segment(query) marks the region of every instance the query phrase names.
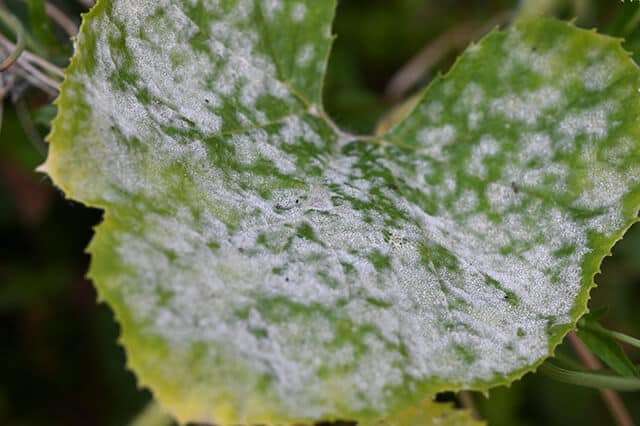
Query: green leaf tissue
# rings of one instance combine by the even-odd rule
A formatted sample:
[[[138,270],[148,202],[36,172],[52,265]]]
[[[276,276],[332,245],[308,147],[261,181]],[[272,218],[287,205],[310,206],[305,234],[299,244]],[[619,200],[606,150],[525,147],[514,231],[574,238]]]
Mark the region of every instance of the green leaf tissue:
[[[105,211],[89,249],[92,259],[89,275],[117,317],[130,368],[167,410],[180,420],[221,424],[288,424],[343,419],[369,424],[403,411],[442,391],[483,390],[514,381],[542,364],[584,312],[601,261],[637,218],[640,196],[640,72],[617,40],[555,20],[523,20],[470,46],[446,75],[434,79],[405,118],[380,136],[353,135],[338,128],[324,112],[321,95],[331,43],[335,0],[100,0],[84,19],[60,95],[46,162],[41,168],[69,198]]]

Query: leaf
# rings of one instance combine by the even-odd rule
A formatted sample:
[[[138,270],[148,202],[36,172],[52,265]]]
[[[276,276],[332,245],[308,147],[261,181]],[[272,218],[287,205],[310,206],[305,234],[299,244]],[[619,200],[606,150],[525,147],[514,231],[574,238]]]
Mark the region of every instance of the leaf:
[[[595,324],[607,314],[609,310],[609,306],[599,307],[594,309],[590,309],[587,313],[583,315],[578,324],[588,322],[591,324],[589,325]]]
[[[607,25],[606,30],[607,34],[611,34],[618,35],[622,37],[633,35],[638,28],[640,23],[640,9],[638,6],[637,2],[622,2],[615,10],[614,16]]]
[[[485,422],[475,420],[468,411],[454,408],[452,404],[446,403],[438,403],[431,400],[427,400],[414,407],[411,407],[393,416],[378,424],[377,426],[486,426]]]
[[[54,32],[46,12],[46,4],[45,0],[27,0],[31,30],[35,38],[42,48],[51,50],[52,49],[60,50],[60,44],[56,39]]]
[[[514,381],[546,359],[586,309],[588,294],[601,261],[636,218],[639,204],[640,73],[616,40],[554,21],[526,21],[505,32],[495,32],[466,51],[447,76],[433,82],[409,116],[383,136],[357,137],[338,130],[321,109],[322,78],[331,42],[330,28],[335,1],[254,0],[145,1],[101,0],[85,18],[57,105],[48,160],[42,168],[69,197],[106,211],[88,251],[93,255],[90,276],[119,319],[129,364],[139,379],[178,420],[226,424],[279,424],[344,419],[373,422],[442,390],[485,389]]]
[[[631,361],[615,339],[640,348],[640,340],[633,338],[622,333],[609,330],[603,327],[597,320],[598,316],[591,314],[582,317],[578,323],[578,333],[580,337],[591,350],[608,365],[617,372],[624,376],[640,376],[640,370]]]
[[[579,336],[589,348],[593,352],[606,364],[620,375],[628,377],[638,376],[638,370],[613,338],[597,334],[592,332],[587,329],[580,329],[578,333]]]
[[[172,419],[163,409],[163,408],[156,403],[152,401],[144,410],[129,423],[129,426],[172,426],[174,423]]]

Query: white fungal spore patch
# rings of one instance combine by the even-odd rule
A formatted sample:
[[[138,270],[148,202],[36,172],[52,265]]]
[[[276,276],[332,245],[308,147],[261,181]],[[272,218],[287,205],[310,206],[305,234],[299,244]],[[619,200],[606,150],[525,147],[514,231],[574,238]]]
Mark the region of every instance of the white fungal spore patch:
[[[268,19],[273,20],[276,14],[277,13],[283,11],[283,0],[262,0],[262,6],[264,11]]]
[[[487,171],[485,162],[489,158],[496,155],[499,151],[500,147],[497,141],[493,137],[485,135],[480,140],[477,145],[474,146],[472,150],[468,165],[468,172],[480,178],[486,178]]]
[[[135,332],[135,344],[126,347],[143,383],[171,391],[177,405],[208,413],[216,406],[237,414],[238,420],[263,419],[264,411],[287,420],[317,420],[360,412],[386,413],[399,407],[408,389],[429,389],[442,383],[470,388],[501,383],[543,359],[574,323],[591,281],[583,279],[633,218],[628,208],[630,195],[637,197],[637,103],[620,87],[631,66],[619,66],[614,76],[607,76],[597,64],[629,60],[609,41],[554,21],[517,24],[507,32],[490,35],[463,56],[446,77],[435,80],[408,117],[382,137],[359,138],[337,129],[321,108],[321,77],[330,43],[330,20],[334,2],[299,0],[110,1],[83,26],[93,37],[79,37],[79,50],[94,59],[90,66],[71,66],[60,105],[84,119],[60,119],[56,130],[71,138],[53,145],[60,169],[72,176],[73,196],[108,210],[91,248],[94,258],[93,276],[124,322],[124,342]],[[593,37],[602,48],[580,63],[567,63],[567,46],[581,47],[573,38]],[[139,336],[162,343],[142,347]]]
[[[429,128],[422,129],[417,136],[417,138],[423,148],[425,153],[435,158],[442,159],[444,155],[443,149],[454,141],[456,134],[456,128],[449,124],[441,127]]]
[[[525,123],[531,125],[536,124],[540,116],[547,110],[551,108],[557,108],[561,99],[561,93],[553,87],[547,87],[531,92],[527,92],[520,95],[510,94],[498,99],[491,101],[491,110],[493,114],[498,114],[502,115],[508,119]]]
[[[609,114],[615,110],[615,106],[610,102],[605,103],[585,111],[570,113],[560,124],[559,129],[561,133],[571,138],[575,138],[579,135],[585,135],[589,137],[600,139],[606,137],[609,126],[609,122],[608,118]]]
[[[301,2],[300,3],[296,3],[293,7],[291,16],[294,22],[299,22],[305,19],[307,12],[307,5]]]
[[[296,59],[297,66],[303,67],[307,66],[314,57],[315,52],[314,45],[308,44],[301,49]]]

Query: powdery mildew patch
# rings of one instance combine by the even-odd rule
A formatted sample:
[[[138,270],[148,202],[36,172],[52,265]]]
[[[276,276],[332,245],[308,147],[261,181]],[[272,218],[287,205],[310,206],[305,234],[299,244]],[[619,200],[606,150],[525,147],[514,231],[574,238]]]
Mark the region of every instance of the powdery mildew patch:
[[[628,167],[626,156],[639,150],[636,141],[624,135],[636,129],[636,116],[624,112],[630,98],[618,89],[638,80],[636,69],[616,65],[609,77],[596,65],[603,57],[612,64],[623,59],[618,46],[587,55],[584,63],[564,61],[568,49],[589,49],[577,41],[591,37],[555,22],[558,35],[552,46],[536,45],[539,25],[492,35],[464,56],[447,79],[437,81],[407,120],[378,141],[355,141],[326,119],[320,105],[320,84],[331,37],[327,28],[334,4],[284,0],[188,1],[113,1],[86,23],[84,33],[95,36],[94,70],[75,69],[67,78],[66,95],[83,99],[80,107],[90,118],[82,129],[72,129],[59,118],[57,132],[74,131],[78,137],[59,163],[82,163],[90,178],[68,179],[73,197],[107,208],[107,218],[94,243],[94,276],[106,298],[114,297],[118,313],[126,312],[136,333],[158,337],[169,351],[131,345],[127,348],[144,382],[154,387],[158,378],[197,397],[197,407],[215,407],[222,398],[238,418],[260,420],[265,408],[285,419],[312,419],[371,411],[386,413],[408,394],[415,398],[431,382],[471,387],[527,368],[548,355],[554,329],[572,324],[574,304],[583,287],[583,262],[593,251],[590,237],[612,238],[631,220],[623,214],[623,200],[639,182],[637,170]],[[578,86],[589,92],[593,103],[584,104]]]

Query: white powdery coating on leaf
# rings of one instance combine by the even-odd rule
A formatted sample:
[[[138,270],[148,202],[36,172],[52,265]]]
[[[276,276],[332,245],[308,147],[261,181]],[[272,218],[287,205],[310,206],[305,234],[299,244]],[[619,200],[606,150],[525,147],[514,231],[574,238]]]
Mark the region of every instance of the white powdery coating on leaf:
[[[614,56],[595,50],[594,51],[592,60],[596,63],[589,66],[583,71],[584,75],[584,87],[591,91],[601,91],[607,88],[615,79],[619,68],[619,63]]]
[[[276,13],[282,11],[283,7],[283,0],[262,0],[262,6],[265,13],[268,19],[273,19]]]
[[[491,110],[493,114],[499,114],[511,120],[516,120],[531,125],[536,124],[538,120],[545,111],[554,108],[558,108],[561,99],[561,94],[557,89],[550,87],[546,87],[532,92],[526,92],[520,95],[510,94],[498,99],[492,101],[491,106]]]
[[[531,70],[546,78],[550,78],[557,69],[554,65],[554,61],[563,56],[564,51],[569,47],[565,44],[560,43],[553,49],[546,52],[537,52],[531,44],[524,41],[522,35],[518,29],[515,28],[510,31],[506,40],[503,46],[503,50],[507,58],[505,63],[500,70],[501,77],[505,77],[512,75],[518,71],[516,67],[521,67],[528,70]]]
[[[571,138],[575,138],[579,135],[585,135],[594,138],[601,139],[607,136],[610,123],[608,117],[615,110],[615,106],[610,101],[587,110],[569,114],[560,124],[559,131],[563,134]]]
[[[307,6],[303,3],[296,3],[293,7],[291,16],[294,22],[300,22],[304,20],[306,16],[307,12]]]
[[[470,173],[480,178],[485,178],[487,173],[485,162],[487,159],[497,154],[500,149],[499,143],[491,136],[486,135],[481,137],[480,141],[473,147],[469,161],[468,170]]]
[[[310,63],[313,58],[315,53],[315,49],[312,44],[308,44],[303,46],[298,55],[296,59],[296,62],[299,67],[305,67]]]
[[[479,199],[477,194],[475,191],[466,189],[463,193],[457,201],[456,200],[455,207],[456,211],[464,214],[468,214],[474,211],[478,208],[478,203]]]
[[[246,165],[251,165],[262,159],[270,160],[279,171],[284,174],[292,173],[296,170],[295,159],[293,156],[285,154],[278,148],[277,144],[270,143],[269,135],[264,129],[259,129],[247,134],[240,134],[234,135],[231,139],[231,143],[236,147],[236,156],[239,162]]]
[[[484,118],[485,90],[477,84],[472,82],[467,85],[463,90],[454,108],[455,112],[462,115],[467,115],[467,122],[470,129],[476,129],[483,119]]]
[[[283,298],[312,309],[320,305],[339,313],[338,301],[347,300],[346,319],[361,327],[371,327],[380,334],[364,334],[367,350],[350,363],[351,373],[341,379],[340,389],[361,389],[366,392],[344,396],[352,406],[365,408],[374,404],[385,407],[387,386],[400,385],[405,374],[419,381],[432,376],[468,381],[516,369],[522,361],[533,362],[545,354],[547,319],[533,320],[532,316],[554,316],[559,324],[567,321],[571,305],[569,295],[577,291],[578,280],[562,286],[541,285],[548,280],[540,265],[547,265],[552,250],[567,241],[584,244],[578,233],[567,235],[567,230],[574,228],[568,218],[552,214],[535,225],[549,233],[547,245],[527,254],[526,262],[515,257],[506,258],[491,244],[511,239],[509,233],[520,226],[523,240],[534,237],[528,225],[511,223],[505,228],[484,221],[486,239],[476,226],[471,233],[451,218],[427,216],[420,207],[402,200],[394,191],[385,191],[385,196],[410,218],[395,225],[389,238],[384,237],[385,215],[382,211],[358,211],[349,202],[336,205],[330,200],[339,195],[325,188],[332,184],[349,185],[357,192],[369,194],[383,182],[350,178],[358,169],[354,158],[346,157],[326,171],[323,184],[285,192],[266,204],[247,193],[237,195],[238,208],[261,211],[258,222],[249,216],[237,231],[230,232],[213,218],[196,219],[183,210],[173,218],[148,215],[152,230],[158,228],[147,248],[134,238],[121,240],[121,257],[141,269],[139,273],[148,286],[135,287],[130,296],[136,305],[153,296],[159,287],[175,293],[170,313],[150,303],[138,314],[155,322],[155,326],[179,348],[199,340],[233,347],[252,371],[273,374],[277,392],[291,412],[308,415],[330,412],[334,407],[326,399],[318,368],[345,363],[345,354],[357,351],[350,343],[336,350],[330,345],[337,336],[333,324],[319,319],[303,321],[289,315],[286,322],[266,322],[258,311],[246,319],[236,316],[232,307],[247,306],[259,310],[264,309],[254,295],[273,300]],[[437,244],[460,259],[460,270],[454,271],[423,264],[419,248],[424,240]],[[503,300],[503,290],[486,290],[488,276],[504,284],[522,300],[521,306],[513,307]],[[390,269],[378,270],[366,254],[376,252],[389,257]],[[468,361],[456,355],[460,346],[471,348],[477,361],[468,369]],[[295,229],[307,223],[319,241],[296,237]],[[177,264],[159,260],[165,248],[178,254]],[[476,196],[467,192],[464,201],[471,209],[477,204]],[[442,328],[447,322],[466,324],[452,332]],[[463,300],[464,309],[450,309],[449,301]],[[221,241],[221,247],[213,253],[207,247],[211,241]],[[261,234],[265,236],[269,249],[256,243]],[[396,347],[401,343],[409,353],[403,357]],[[266,337],[251,330],[266,329]],[[511,344],[511,351],[495,350]],[[296,351],[281,352],[295,344]],[[379,300],[381,305],[370,304],[369,299]],[[352,272],[344,268],[343,262],[350,264]],[[278,269],[283,275],[269,272]]]
[[[320,121],[317,107],[308,107],[310,114],[292,112],[298,106],[285,81],[278,80],[275,60],[261,50],[260,36],[249,20],[259,6],[269,21],[281,17],[301,23],[308,16],[306,3],[238,0],[225,19],[210,24],[209,53],[192,48],[190,41],[200,30],[172,1],[114,2],[115,16],[131,26],[126,48],[134,54],[132,69],[152,100],[144,105],[133,88],[116,91],[109,80],[121,60],[108,44],[114,26],[96,20],[98,71],[86,84],[96,123],[106,126],[92,155],[108,163],[117,190],[148,197],[162,214],[140,202],[129,229],[115,232],[117,258],[124,264],[118,284],[138,323],[167,340],[176,354],[187,356],[194,344],[207,345],[202,363],[241,406],[256,377],[269,377],[268,392],[289,416],[321,418],[347,405],[354,410],[386,409],[395,389],[435,379],[467,385],[509,374],[548,356],[550,327],[571,323],[590,231],[610,232],[621,225],[621,200],[634,178],[605,166],[588,171],[586,190],[574,200],[574,206],[605,212],[587,221],[574,218],[560,207],[564,204],[537,195],[534,189],[557,191],[549,197],[566,196],[571,168],[554,156],[563,142],[582,154],[584,162],[598,161],[594,145],[578,146],[577,136],[588,135],[589,142],[608,135],[611,106],[604,104],[587,111],[571,111],[550,134],[531,128],[563,107],[562,89],[553,87],[489,96],[493,89],[470,83],[458,97],[451,82],[442,90],[451,98],[419,108],[428,117],[406,138],[410,151],[388,146],[362,148],[362,142],[341,143],[342,136]],[[507,59],[512,70],[520,63],[545,76],[553,55],[530,52],[514,30],[507,43],[516,46]],[[444,107],[466,118],[469,129],[477,129],[486,115],[505,119],[505,128],[525,128],[511,141],[505,135],[467,132],[462,123],[444,122]],[[315,44],[301,45],[291,59],[301,68],[319,60]],[[469,145],[465,162],[447,155],[457,139]],[[285,113],[274,118],[262,104],[267,98]],[[594,69],[590,88],[604,91],[605,83]],[[239,366],[252,379],[237,378],[227,365]],[[148,152],[139,153],[129,139],[139,136]],[[621,163],[627,150],[609,155]],[[151,16],[159,7],[166,12],[163,18]],[[166,374],[189,374],[189,367]],[[213,165],[216,153],[225,157]],[[117,201],[118,191],[106,195]],[[180,203],[171,203],[178,191]]]
[[[163,25],[145,25],[146,17],[136,15],[144,29],[147,40],[131,37],[127,37],[127,45],[136,61],[135,71],[152,96],[162,99],[165,105],[156,105],[149,110],[154,120],[160,123],[165,122],[180,123],[179,118],[183,117],[192,121],[201,129],[209,133],[215,133],[221,129],[221,118],[208,110],[203,98],[206,88],[200,77],[202,70],[212,67],[212,63],[207,56],[202,53],[191,52],[187,60],[178,65],[173,64],[171,55],[185,55],[184,47],[197,31],[196,26],[175,5],[167,4],[164,9],[167,14],[163,21]],[[116,7],[115,12],[116,17],[125,20],[130,19],[129,10],[123,11]],[[140,7],[146,7],[149,13],[153,12],[158,5],[153,1]],[[161,53],[149,53],[150,45],[163,47]],[[168,25],[175,27],[175,31],[166,31]],[[170,79],[166,76],[180,77]]]
[[[113,2],[113,19],[127,24],[126,48],[133,59],[128,71],[135,76],[135,84],[129,87],[115,88],[114,75],[124,58],[119,50],[111,46],[110,39],[118,36],[118,29],[107,19],[97,19],[92,22],[97,38],[95,51],[98,65],[94,75],[85,82],[88,103],[93,106],[93,121],[100,124],[98,142],[91,153],[95,160],[113,170],[111,186],[104,188],[86,187],[85,191],[112,201],[122,197],[122,192],[151,196],[168,191],[162,171],[178,162],[184,164],[191,176],[197,176],[207,167],[206,148],[179,134],[168,135],[167,128],[183,131],[195,129],[205,137],[219,133],[225,124],[223,109],[231,103],[240,126],[250,127],[267,122],[267,111],[256,108],[256,103],[266,96],[280,101],[287,108],[296,102],[285,84],[277,79],[275,65],[271,59],[257,50],[257,34],[246,26],[255,2],[248,0],[239,0],[224,21],[211,22],[210,55],[191,46],[191,39],[201,31],[173,1],[140,1],[134,5],[124,2]],[[145,155],[127,142],[114,136],[114,129],[128,139],[154,141],[152,150]],[[274,160],[268,146],[250,148],[262,156]],[[282,170],[292,170],[291,162],[276,162]],[[138,88],[144,89],[149,102],[141,102]],[[215,76],[212,88],[209,79]]]
[[[426,117],[432,122],[437,123],[441,120],[444,107],[442,103],[437,101],[434,101],[427,104],[424,108]]]
[[[519,156],[519,161],[524,164],[532,160],[541,160],[546,162],[552,159],[554,154],[551,137],[547,134],[537,132],[539,133],[527,133],[522,136],[519,142],[521,144],[521,148]]]
[[[518,205],[522,198],[523,197],[515,192],[511,186],[507,187],[498,183],[492,183],[487,186],[486,194],[491,206],[492,210],[502,214],[508,209]]]
[[[451,144],[454,140],[456,136],[456,128],[452,125],[448,124],[444,126],[432,128],[425,128],[420,131],[417,136],[418,142],[420,142],[424,153],[429,156],[439,159],[443,159],[444,155],[443,150],[446,146]]]

